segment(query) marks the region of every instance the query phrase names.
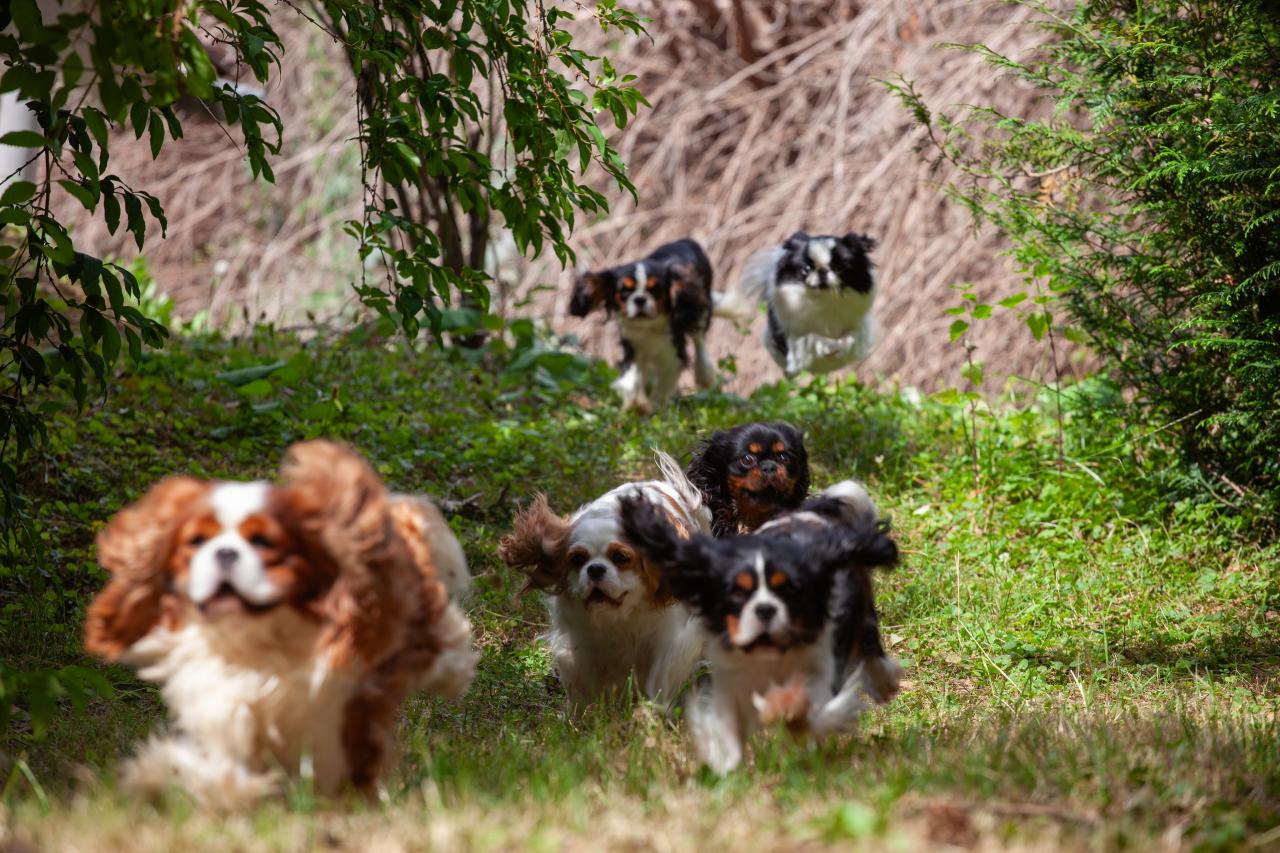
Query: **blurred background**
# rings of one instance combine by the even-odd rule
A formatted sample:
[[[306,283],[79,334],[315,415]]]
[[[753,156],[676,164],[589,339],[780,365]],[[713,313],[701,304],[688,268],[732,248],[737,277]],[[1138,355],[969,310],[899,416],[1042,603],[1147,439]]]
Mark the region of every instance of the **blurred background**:
[[[864,232],[879,240],[878,341],[867,361],[854,370],[861,380],[933,389],[956,385],[966,357],[964,341],[949,341],[946,309],[961,302],[954,286],[970,282],[979,295],[996,299],[1022,287],[1022,278],[996,235],[974,231],[967,211],[947,200],[938,187],[963,176],[919,151],[925,131],[881,82],[902,75],[939,106],[983,102],[1025,117],[1037,114],[1036,91],[997,76],[979,57],[941,44],[980,42],[1013,58],[1025,56],[1042,34],[1027,26],[1028,10],[989,2],[881,0],[632,0],[628,6],[650,19],[648,40],[603,33],[588,20],[578,27],[582,50],[614,56],[619,73],[634,73],[651,106],[614,137],[638,190],[639,203],[601,177],[596,184],[612,203],[608,217],[577,223],[572,242],[582,266],[599,267],[634,259],[667,240],[691,235],[703,243],[713,262],[717,289],[735,286],[746,257],[802,228],[814,233]],[[185,138],[167,145],[153,164],[147,142],[122,129],[112,141],[112,165],[126,180],[163,198],[169,221],[167,240],[148,244],[146,263],[159,293],[173,299],[175,318],[233,332],[262,320],[289,327],[349,318],[361,311],[350,285],[362,275],[355,240],[343,231],[344,221],[359,218],[361,205],[355,88],[342,47],[286,9],[277,20],[286,43],[282,69],[265,94],[288,128],[282,153],[274,160],[275,187],[253,182],[238,146],[200,102],[186,104]],[[535,316],[558,334],[573,335],[587,353],[616,362],[616,331],[596,317],[578,321],[565,315],[573,270],[562,270],[552,255],[530,260],[519,256],[500,221],[452,223],[493,278],[494,310],[507,316]],[[999,390],[1005,376],[1051,379],[1050,348],[1034,341],[1015,312],[981,323],[973,332],[974,357],[986,363],[988,389]],[[732,359],[728,387],[741,393],[782,376],[758,342],[763,316],[746,339],[726,321],[714,322],[709,338],[713,358]],[[112,237],[77,204],[63,212],[83,250],[126,258],[134,255],[127,232]],[[474,145],[488,146],[502,134],[476,127]],[[1061,370],[1072,373],[1070,346],[1057,348]]]

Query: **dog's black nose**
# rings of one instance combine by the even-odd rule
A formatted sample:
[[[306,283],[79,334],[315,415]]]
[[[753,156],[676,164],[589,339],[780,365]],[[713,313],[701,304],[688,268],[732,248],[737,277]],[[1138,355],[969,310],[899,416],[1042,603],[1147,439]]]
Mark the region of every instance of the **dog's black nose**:
[[[775,605],[767,603],[756,604],[755,613],[757,617],[761,622],[766,624],[770,622],[777,613],[778,609]]]
[[[587,576],[593,581],[599,581],[605,576],[606,570],[604,565],[597,563],[593,563],[587,566]]]
[[[235,549],[231,548],[220,548],[215,551],[214,556],[219,567],[224,569],[232,566],[237,562],[239,555]]]
[[[766,460],[760,464],[760,471],[766,476],[771,476],[778,472],[781,466],[777,462],[770,460]]]

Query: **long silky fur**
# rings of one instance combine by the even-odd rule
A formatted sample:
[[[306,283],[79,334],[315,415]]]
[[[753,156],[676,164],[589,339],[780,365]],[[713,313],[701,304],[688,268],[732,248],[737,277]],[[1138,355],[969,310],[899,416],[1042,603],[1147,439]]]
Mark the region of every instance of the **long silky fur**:
[[[293,493],[292,507],[302,510],[297,520],[311,540],[319,542],[342,569],[324,604],[330,620],[323,642],[335,667],[349,664],[357,654],[370,664],[376,664],[398,643],[414,597],[405,591],[419,589],[423,580],[413,570],[413,561],[406,545],[396,533],[389,510],[387,489],[367,461],[344,445],[320,440],[292,445],[281,467],[281,484]]]
[[[712,521],[712,512],[704,500],[702,491],[681,468],[674,458],[665,452],[655,449],[654,454],[655,461],[664,480],[674,489],[688,508],[693,519],[704,529],[710,529]]]
[[[554,595],[563,591],[566,579],[565,555],[571,530],[568,520],[552,511],[545,493],[538,492],[528,506],[517,512],[513,522],[513,531],[500,539],[498,553],[505,564],[524,573],[528,579],[523,592],[538,589]]]
[[[207,485],[191,477],[173,476],[158,482],[136,503],[120,511],[97,536],[98,561],[112,576],[108,586],[94,599],[87,612],[85,638],[86,650],[109,660],[116,660],[131,646],[152,630],[164,615],[166,594],[164,571],[164,558],[182,511],[208,491]]]

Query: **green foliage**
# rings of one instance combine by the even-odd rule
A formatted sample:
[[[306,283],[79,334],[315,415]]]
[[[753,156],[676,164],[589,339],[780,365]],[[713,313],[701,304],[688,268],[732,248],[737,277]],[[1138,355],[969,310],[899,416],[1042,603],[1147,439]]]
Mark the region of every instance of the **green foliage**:
[[[264,5],[256,1],[175,3],[170,0],[133,0],[96,7],[69,5],[46,21],[34,0],[17,0],[3,7],[13,26],[0,33],[0,53],[8,67],[0,79],[0,92],[13,93],[38,122],[39,131],[14,131],[0,142],[28,148],[40,174],[39,182],[11,180],[0,197],[0,222],[5,228],[0,250],[0,301],[3,305],[0,348],[0,496],[3,500],[0,551],[10,559],[30,558],[38,542],[26,535],[26,508],[17,489],[15,463],[42,438],[47,410],[31,396],[57,379],[66,378],[77,406],[84,406],[92,387],[105,390],[123,351],[136,362],[147,348],[163,345],[166,326],[139,310],[143,289],[131,268],[81,252],[56,213],[64,194],[100,216],[111,234],[125,228],[141,251],[158,224],[161,235],[167,225],[160,200],[110,171],[109,131],[113,126],[130,127],[137,138],[148,136],[153,158],[169,140],[180,138],[183,130],[174,106],[181,96],[194,96],[219,106],[231,124],[238,125],[252,171],[271,177],[267,156],[277,150],[281,124],[273,110],[256,98],[217,83],[215,69],[197,35],[207,25],[236,50],[247,68],[260,80],[266,80],[280,46]]]
[[[278,62],[281,42],[261,2],[131,0],[95,8],[70,5],[54,19],[44,21],[34,0],[5,4],[14,26],[0,35],[0,54],[9,66],[0,83],[36,115],[41,131],[9,133],[0,143],[30,147],[43,172],[39,182],[15,180],[0,195],[0,219],[6,238],[0,245],[0,301],[4,306],[0,351],[0,496],[4,500],[1,548],[17,558],[36,545],[20,524],[27,514],[15,481],[15,464],[42,436],[45,415],[32,393],[63,377],[72,384],[76,405],[84,406],[92,387],[104,391],[123,351],[136,361],[168,335],[165,323],[140,309],[139,300],[153,301],[129,267],[81,253],[55,212],[65,195],[100,215],[111,234],[126,228],[140,250],[166,223],[161,201],[110,172],[109,130],[118,124],[148,138],[153,156],[183,132],[174,104],[187,95],[213,104],[239,132],[252,174],[273,180],[269,156],[277,151],[283,129],[276,111],[258,98],[219,81],[200,34],[227,45],[260,82]],[[485,252],[491,210],[500,214],[521,252],[538,253],[548,244],[563,262],[571,257],[566,238],[578,212],[601,213],[606,200],[577,177],[595,161],[618,183],[630,189],[622,163],[594,120],[599,111],[621,127],[644,101],[606,59],[576,50],[564,25],[572,16],[538,2],[401,2],[372,4],[336,1],[320,4],[348,51],[362,104],[360,141],[366,193],[364,217],[348,225],[365,258],[376,252],[387,271],[383,285],[358,284],[360,298],[414,336],[424,315],[438,338],[444,327],[444,309],[459,291],[486,308]],[[637,17],[607,1],[592,12],[603,28],[641,33]],[[482,124],[498,137],[496,161],[470,143]],[[471,254],[460,257],[458,215],[472,214]],[[442,206],[446,215],[415,217],[404,209],[412,200]],[[482,99],[474,82],[493,81],[492,97]]]
[[[608,113],[620,129],[646,100],[606,59],[575,48],[566,26],[575,17],[567,11],[537,2],[427,2],[404,0],[374,4],[349,0],[325,0],[316,4],[328,30],[344,45],[358,84],[366,204],[362,221],[349,223],[364,258],[376,253],[388,270],[385,284],[362,282],[358,290],[365,303],[396,319],[413,336],[424,317],[437,338],[451,294],[463,293],[481,310],[488,306],[486,266],[493,211],[499,215],[521,253],[539,254],[548,243],[563,264],[572,258],[566,238],[580,212],[596,215],[608,210],[605,197],[578,178],[596,162],[613,181],[635,194],[622,162],[596,122],[596,113]],[[643,32],[639,19],[610,0],[580,11],[594,16],[600,27],[636,34]]]
[[[1191,472],[1174,485],[1213,493],[1225,503],[1280,506],[1280,165],[1280,21],[1272,3],[1229,0],[1192,4],[1162,0],[1132,4],[1103,0],[1079,3],[1069,15],[1061,15],[1039,2],[1023,1],[1039,10],[1050,41],[1024,65],[980,46],[968,46],[1011,76],[1044,92],[1054,107],[1048,118],[1029,119],[978,106],[960,120],[934,112],[909,83],[890,84],[927,131],[936,154],[962,167],[968,177],[947,190],[980,221],[991,222],[1008,235],[1036,296],[1026,322],[1037,339],[1054,332],[1054,307],[1062,308],[1103,355],[1119,380],[1136,391],[1138,405],[1177,425],[1167,433],[1178,438]]]

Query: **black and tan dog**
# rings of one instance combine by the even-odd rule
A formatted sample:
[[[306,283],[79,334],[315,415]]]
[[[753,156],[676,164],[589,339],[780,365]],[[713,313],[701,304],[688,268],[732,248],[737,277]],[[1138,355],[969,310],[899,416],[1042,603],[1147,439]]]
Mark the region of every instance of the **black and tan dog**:
[[[808,495],[810,477],[803,433],[786,422],[750,423],[714,433],[698,447],[687,470],[688,477],[702,492],[713,517],[713,534],[719,537],[752,531],[783,512],[797,507]]]

